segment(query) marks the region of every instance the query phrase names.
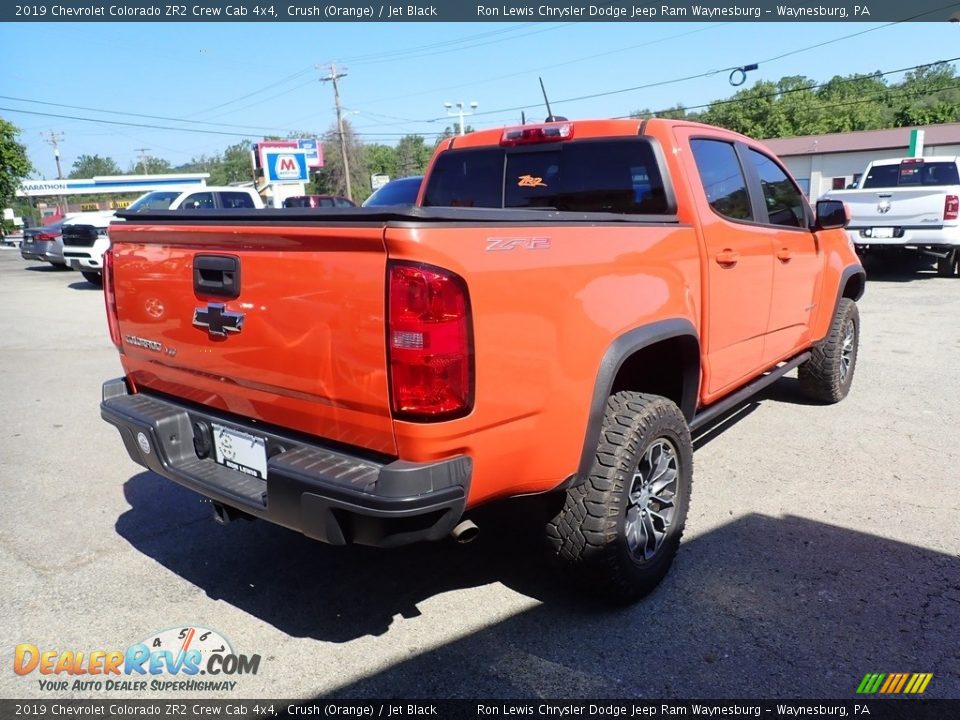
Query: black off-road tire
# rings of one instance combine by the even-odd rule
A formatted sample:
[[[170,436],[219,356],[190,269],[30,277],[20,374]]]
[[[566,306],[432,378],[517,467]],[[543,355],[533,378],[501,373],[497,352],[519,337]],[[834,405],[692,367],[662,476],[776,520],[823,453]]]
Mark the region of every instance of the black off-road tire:
[[[859,347],[860,322],[857,304],[849,298],[841,298],[827,337],[812,349],[812,357],[798,367],[798,377],[801,390],[809,398],[827,404],[836,403],[845,398],[849,391],[855,371]]]
[[[940,277],[954,277],[960,274],[960,251],[955,249],[950,251],[947,257],[943,258],[937,257],[937,275]]]
[[[683,414],[673,402],[660,396],[625,391],[614,394],[608,400],[594,461],[588,477],[582,482],[566,491],[562,509],[547,524],[547,538],[554,555],[589,592],[621,603],[636,600],[652,591],[668,572],[678,548],[684,528],[692,485],[693,451],[689,428]],[[663,463],[673,458],[675,471],[656,474],[651,458],[655,456]],[[675,478],[672,483],[657,490],[667,477]],[[651,487],[641,488],[648,481],[652,481],[653,498],[649,494]],[[656,529],[663,531],[658,543]]]
[[[102,276],[100,273],[89,271],[81,271],[82,276],[90,283],[99,287],[102,287],[103,281]]]

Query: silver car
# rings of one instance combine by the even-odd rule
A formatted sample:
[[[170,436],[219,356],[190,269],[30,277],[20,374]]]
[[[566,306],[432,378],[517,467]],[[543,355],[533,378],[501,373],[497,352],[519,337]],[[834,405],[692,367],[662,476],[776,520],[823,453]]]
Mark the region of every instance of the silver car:
[[[59,268],[68,268],[63,256],[62,226],[65,220],[37,228],[31,228],[24,231],[23,240],[20,247],[21,257],[27,260],[34,260],[48,262]]]

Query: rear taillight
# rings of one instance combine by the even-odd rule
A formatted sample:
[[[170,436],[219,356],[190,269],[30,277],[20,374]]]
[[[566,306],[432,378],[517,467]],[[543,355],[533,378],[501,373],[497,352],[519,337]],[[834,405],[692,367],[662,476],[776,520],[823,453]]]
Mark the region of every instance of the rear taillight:
[[[947,195],[945,199],[944,212],[943,220],[957,220],[960,213],[960,197],[953,195]]]
[[[122,347],[117,308],[114,280],[114,261],[112,248],[108,248],[103,255],[102,265],[104,299],[105,303],[108,325],[111,339],[115,346],[122,352]]]
[[[35,240],[40,241],[51,241],[56,239],[56,235],[45,233],[39,233],[35,236]]]
[[[428,420],[449,419],[471,412],[473,401],[473,347],[469,297],[465,282],[454,273],[432,266],[397,262],[390,264],[388,272],[388,350],[393,413],[399,418]]]

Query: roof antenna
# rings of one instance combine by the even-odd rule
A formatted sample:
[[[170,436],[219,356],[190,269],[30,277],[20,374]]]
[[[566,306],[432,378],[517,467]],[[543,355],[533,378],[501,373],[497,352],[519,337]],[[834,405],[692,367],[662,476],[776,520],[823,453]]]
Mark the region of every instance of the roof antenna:
[[[525,113],[524,111],[521,111],[521,124],[524,125],[526,124]]]
[[[565,121],[567,118],[553,115],[542,78],[538,76],[548,114],[545,122]]]

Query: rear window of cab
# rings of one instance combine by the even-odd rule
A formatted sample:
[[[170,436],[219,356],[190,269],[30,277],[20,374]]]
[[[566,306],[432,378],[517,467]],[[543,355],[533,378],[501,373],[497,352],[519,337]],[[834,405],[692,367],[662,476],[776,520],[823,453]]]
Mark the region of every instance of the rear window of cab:
[[[536,208],[578,212],[599,212],[629,214],[669,214],[667,196],[655,153],[649,141],[642,138],[625,140],[584,140],[506,148],[490,147],[447,151],[438,157],[430,174],[422,206],[488,208]]]

